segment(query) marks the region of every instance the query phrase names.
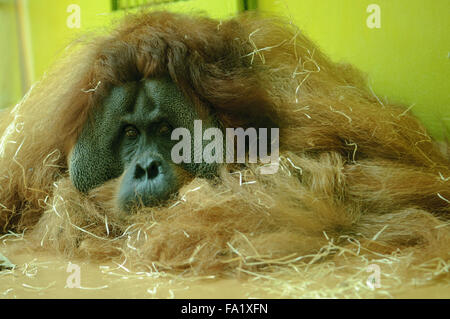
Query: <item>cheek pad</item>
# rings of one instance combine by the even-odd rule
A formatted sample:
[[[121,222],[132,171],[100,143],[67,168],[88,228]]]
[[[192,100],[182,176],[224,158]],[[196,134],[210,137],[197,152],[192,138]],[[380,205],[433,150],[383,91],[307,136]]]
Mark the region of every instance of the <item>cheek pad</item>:
[[[74,147],[71,156],[69,166],[69,171],[72,182],[77,189],[82,192],[86,192],[104,183],[109,180],[120,176],[123,170],[122,164],[114,149],[113,136],[108,132],[96,125],[95,130],[89,126],[86,126]]]
[[[91,116],[86,122],[84,127],[73,149],[69,163],[69,171],[72,182],[77,189],[82,192],[87,192],[92,189],[101,185],[109,180],[120,176],[123,171],[123,165],[118,152],[118,141],[121,117],[127,110],[133,101],[132,97],[136,95],[137,84],[131,83],[122,87],[117,87],[112,89],[110,94],[104,101],[101,106],[95,108]]]

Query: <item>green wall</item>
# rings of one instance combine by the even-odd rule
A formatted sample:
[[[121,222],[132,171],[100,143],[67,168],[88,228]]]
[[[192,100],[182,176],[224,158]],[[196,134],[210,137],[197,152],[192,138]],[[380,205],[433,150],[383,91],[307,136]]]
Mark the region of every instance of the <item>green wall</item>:
[[[13,1],[0,1],[0,50],[1,54],[0,63],[0,108],[15,104],[20,98],[22,94],[22,90],[20,62],[16,29],[16,20],[15,9]]]
[[[97,15],[110,12],[109,0],[28,0],[29,23],[31,38],[32,56],[34,68],[34,80],[38,80],[64,48],[69,42],[77,37],[80,33],[96,26],[100,26],[102,22],[106,22],[106,15]],[[72,4],[80,5],[80,13],[81,29],[67,27],[67,19],[72,13],[67,11],[68,6]]]
[[[289,17],[327,53],[335,60],[353,63],[369,75],[371,86],[378,95],[390,101],[402,102],[408,106],[414,105],[411,111],[420,117],[431,133],[437,137],[443,138],[444,127],[450,130],[450,0],[282,0],[259,0],[259,9]],[[365,21],[369,15],[366,11],[369,4],[378,4],[381,10],[381,28],[369,29]]]

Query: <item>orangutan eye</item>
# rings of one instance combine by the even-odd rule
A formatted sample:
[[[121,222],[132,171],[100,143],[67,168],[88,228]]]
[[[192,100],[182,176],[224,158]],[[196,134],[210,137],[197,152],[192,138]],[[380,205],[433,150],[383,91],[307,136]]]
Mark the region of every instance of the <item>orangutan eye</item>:
[[[161,135],[166,135],[172,131],[172,129],[171,125],[165,122],[164,122],[160,124],[158,128],[158,134]]]
[[[127,138],[133,139],[137,138],[137,137],[139,133],[137,129],[133,126],[131,125],[127,125],[129,126],[126,126],[124,131]]]

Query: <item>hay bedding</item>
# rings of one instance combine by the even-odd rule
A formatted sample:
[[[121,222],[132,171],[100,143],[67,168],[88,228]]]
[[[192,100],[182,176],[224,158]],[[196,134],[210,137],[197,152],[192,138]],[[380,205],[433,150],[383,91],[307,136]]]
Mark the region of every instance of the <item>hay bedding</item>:
[[[70,258],[84,258],[91,261],[116,261],[135,271],[156,271],[177,274],[184,278],[209,275],[253,278],[260,289],[274,292],[283,297],[356,297],[389,296],[393,291],[431,284],[448,285],[450,231],[448,217],[450,209],[450,174],[448,154],[442,151],[418,122],[405,108],[381,100],[368,89],[361,74],[350,66],[333,63],[293,25],[280,19],[245,15],[221,22],[208,19],[160,12],[128,16],[107,36],[87,37],[67,50],[66,55],[30,92],[15,108],[3,115],[0,148],[1,225],[5,231],[25,232],[26,243],[38,249],[55,250]],[[242,112],[255,111],[269,118],[280,127],[280,168],[275,175],[260,175],[260,165],[224,166],[217,181],[212,182],[196,178],[181,189],[178,197],[163,207],[145,208],[130,216],[120,215],[115,206],[117,180],[112,180],[84,196],[76,191],[67,175],[67,160],[71,147],[91,108],[107,90],[108,84],[126,82],[131,64],[141,78],[168,73],[195,102],[208,101],[225,127],[252,126]],[[371,289],[366,282],[373,264],[380,266],[381,288]]]

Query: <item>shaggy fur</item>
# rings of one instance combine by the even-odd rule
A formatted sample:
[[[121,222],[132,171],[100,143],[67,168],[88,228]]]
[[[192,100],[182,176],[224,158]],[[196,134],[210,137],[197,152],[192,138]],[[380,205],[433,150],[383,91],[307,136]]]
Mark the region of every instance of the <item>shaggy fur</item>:
[[[82,256],[94,259],[126,258],[134,265],[148,265],[175,270],[189,269],[197,273],[216,272],[233,269],[260,271],[275,265],[318,262],[337,254],[331,247],[359,247],[351,254],[369,258],[383,254],[412,255],[408,262],[417,265],[429,260],[448,260],[450,237],[448,222],[450,207],[450,163],[420,123],[401,106],[381,101],[368,88],[361,74],[350,66],[332,63],[296,26],[277,18],[245,15],[223,21],[164,12],[144,13],[128,16],[108,34],[82,39],[67,49],[62,59],[13,110],[4,112],[0,123],[3,134],[0,143],[0,225],[4,231],[29,229],[29,235],[39,246],[56,248],[69,256]],[[223,167],[218,183],[195,179],[181,189],[179,198],[164,207],[146,208],[131,216],[123,216],[115,210],[116,179],[85,195],[76,192],[68,177],[67,161],[76,139],[91,110],[107,93],[112,85],[168,74],[198,108],[211,107],[224,127],[255,127],[273,124],[280,129],[280,169],[276,175],[261,175],[257,165]]]

